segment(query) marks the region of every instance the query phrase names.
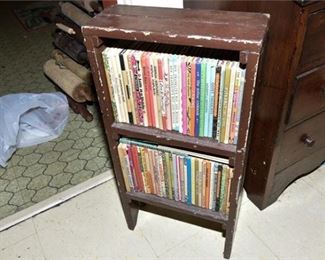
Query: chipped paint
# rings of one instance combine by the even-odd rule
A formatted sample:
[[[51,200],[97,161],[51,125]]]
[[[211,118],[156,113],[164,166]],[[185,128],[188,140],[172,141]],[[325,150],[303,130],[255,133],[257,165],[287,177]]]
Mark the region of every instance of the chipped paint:
[[[137,32],[135,30],[131,30],[119,29],[119,31],[126,33],[132,33]]]
[[[239,197],[239,195],[241,184],[242,175],[239,175],[237,186],[236,197],[237,200]]]
[[[214,37],[210,36],[198,35],[188,35],[187,37],[188,39],[205,40],[215,40],[229,43],[238,42],[245,44],[251,44],[261,46],[262,42],[262,40],[254,41],[256,40],[250,40],[236,39],[235,37],[229,38]]]
[[[188,35],[187,38],[189,39],[204,40],[202,39],[206,40],[210,40],[214,39],[210,36],[193,35]]]
[[[126,33],[128,34],[138,32],[134,30],[118,29],[120,28],[110,27],[106,27],[90,26],[84,26],[85,29],[95,30],[99,31],[112,32],[118,31],[121,32]]]
[[[146,36],[148,36],[152,33],[150,32],[144,31],[142,33]]]
[[[99,65],[96,53],[94,52],[96,51],[92,51],[96,65],[97,71],[99,82],[101,87],[103,87],[103,83],[101,75],[99,68],[100,68]]]
[[[175,38],[179,35],[177,34],[168,34],[168,37],[171,38]]]

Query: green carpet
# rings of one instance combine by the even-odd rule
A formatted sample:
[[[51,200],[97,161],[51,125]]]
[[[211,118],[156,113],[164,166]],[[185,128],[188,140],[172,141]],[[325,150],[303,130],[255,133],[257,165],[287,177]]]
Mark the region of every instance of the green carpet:
[[[0,219],[35,204],[88,179],[102,173],[111,167],[105,140],[100,121],[98,117],[97,108],[93,106],[91,110],[94,114],[94,120],[88,124],[80,115],[70,112],[69,122],[61,136],[50,142],[28,148],[18,149],[9,162],[6,168],[0,168]],[[55,91],[54,86],[43,74],[42,67],[53,49],[51,35],[54,28],[49,27],[41,31],[26,32],[19,23],[12,12],[12,5],[22,5],[17,2],[4,4],[0,2],[0,96],[12,93],[32,92],[37,93],[51,92]]]

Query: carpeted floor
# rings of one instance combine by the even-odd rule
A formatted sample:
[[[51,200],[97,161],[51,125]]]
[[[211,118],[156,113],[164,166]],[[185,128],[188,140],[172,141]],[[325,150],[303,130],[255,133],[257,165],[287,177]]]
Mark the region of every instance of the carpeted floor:
[[[94,114],[94,120],[88,123],[80,116],[71,112],[69,122],[61,136],[53,141],[36,146],[17,150],[6,168],[0,168],[0,219],[33,205],[51,196],[102,173],[111,167],[104,137],[96,107],[92,106],[91,110]],[[54,28],[50,26],[38,31],[26,32],[13,14],[13,8],[26,4],[17,2],[10,3],[0,2],[0,96],[12,93],[32,92],[37,93],[51,92],[55,91],[54,86],[43,74],[42,69],[44,62],[48,59],[53,48],[51,34]]]

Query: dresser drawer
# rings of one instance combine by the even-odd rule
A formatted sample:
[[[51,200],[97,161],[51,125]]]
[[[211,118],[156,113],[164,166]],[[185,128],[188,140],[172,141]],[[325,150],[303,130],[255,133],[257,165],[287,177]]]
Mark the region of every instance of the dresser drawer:
[[[325,9],[322,9],[314,13],[313,13],[308,17],[307,28],[304,41],[302,55],[300,61],[299,72],[303,72],[320,65],[321,64],[325,63]]]
[[[277,172],[308,156],[325,146],[325,112],[324,112],[290,129],[284,134],[283,139],[281,144],[280,153],[279,159],[277,165]]]
[[[316,68],[301,75],[297,77],[295,91],[292,97],[291,106],[288,122],[289,125],[298,121],[308,118],[325,109],[325,63],[324,65]]]

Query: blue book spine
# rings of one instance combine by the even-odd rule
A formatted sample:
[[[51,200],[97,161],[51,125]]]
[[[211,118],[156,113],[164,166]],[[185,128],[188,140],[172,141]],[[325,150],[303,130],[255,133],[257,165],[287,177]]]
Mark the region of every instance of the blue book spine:
[[[200,92],[200,103],[199,122],[199,136],[204,136],[205,118],[205,107],[206,101],[205,103],[206,97],[206,93],[207,95],[206,88],[206,75],[207,69],[206,71],[207,65],[207,59],[205,58],[204,57],[201,61],[201,67]]]
[[[207,136],[210,137],[212,137],[213,127],[213,110],[215,95],[215,85],[216,67],[216,63],[213,63],[211,67],[210,83],[211,81],[209,95],[210,100],[209,102],[210,106],[208,107],[209,111],[208,116],[208,132]]]
[[[192,204],[192,184],[191,182],[192,178],[191,174],[192,176],[191,161],[191,157],[186,157],[187,173],[187,204]]]
[[[201,59],[198,58],[196,62],[196,77],[195,94],[196,98],[195,103],[195,136],[199,136],[199,125],[200,119],[199,121],[200,109],[200,94],[201,68]]]
[[[211,83],[211,60],[209,59],[207,60],[206,69],[206,82],[205,86],[206,86],[205,96],[205,100],[204,117],[205,117],[204,122],[204,131],[203,135],[206,137],[208,136],[209,128],[209,115],[211,103],[210,102]]]

